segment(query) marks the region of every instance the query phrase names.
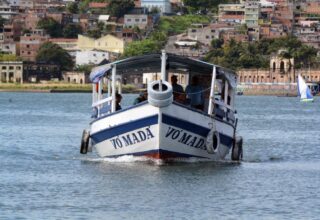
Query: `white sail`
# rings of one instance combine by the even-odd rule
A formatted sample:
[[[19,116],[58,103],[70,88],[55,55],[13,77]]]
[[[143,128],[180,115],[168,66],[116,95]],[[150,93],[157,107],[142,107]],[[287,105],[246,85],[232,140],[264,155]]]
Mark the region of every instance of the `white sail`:
[[[300,96],[301,100],[313,100],[313,96],[312,95],[310,89],[305,82],[301,75],[299,73],[298,78],[298,96]]]

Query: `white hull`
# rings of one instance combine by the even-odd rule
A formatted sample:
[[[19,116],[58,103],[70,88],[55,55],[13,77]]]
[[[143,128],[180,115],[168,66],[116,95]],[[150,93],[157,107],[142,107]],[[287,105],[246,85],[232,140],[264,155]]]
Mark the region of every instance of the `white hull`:
[[[145,156],[161,159],[188,157],[192,157],[203,158],[213,160],[222,160],[229,152],[233,145],[234,126],[232,124],[222,120],[214,119],[205,114],[178,104],[173,103],[166,107],[161,108],[155,107],[146,102],[127,109],[99,118],[91,123],[90,135],[93,145],[101,157],[117,157],[126,155]],[[213,154],[208,153],[206,147],[206,136],[213,127],[218,131],[220,138],[220,145],[217,152]]]

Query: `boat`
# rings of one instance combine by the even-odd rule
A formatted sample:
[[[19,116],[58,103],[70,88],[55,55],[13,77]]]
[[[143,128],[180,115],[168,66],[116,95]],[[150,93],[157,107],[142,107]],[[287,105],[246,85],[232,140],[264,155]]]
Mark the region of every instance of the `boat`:
[[[231,159],[237,161],[242,160],[242,137],[237,135],[236,129],[238,120],[236,116],[236,111],[234,106],[235,100],[237,76],[234,72],[225,68],[203,61],[167,53],[163,50],[161,53],[151,54],[127,58],[94,68],[89,76],[93,84],[92,104],[94,118],[88,128],[84,130],[81,143],[80,153],[85,154],[94,148],[100,157],[109,158],[115,158],[128,155],[149,157],[155,159],[166,160],[186,158],[196,158],[214,161],[222,161],[231,151]],[[123,79],[138,75],[146,80],[148,97],[144,102],[116,111],[116,96],[122,92],[122,85]],[[186,98],[182,101],[176,99],[169,79],[178,74],[188,85],[194,78],[198,78],[203,90],[196,93],[180,94]],[[188,101],[191,95],[201,94],[204,98],[205,102],[202,109],[192,106]],[[103,84],[108,85],[108,91],[103,98]]]
[[[298,78],[297,86],[298,90],[298,96],[300,97],[300,101],[303,102],[313,102],[314,100],[312,95],[311,92],[310,88],[308,86],[305,81],[299,73]]]

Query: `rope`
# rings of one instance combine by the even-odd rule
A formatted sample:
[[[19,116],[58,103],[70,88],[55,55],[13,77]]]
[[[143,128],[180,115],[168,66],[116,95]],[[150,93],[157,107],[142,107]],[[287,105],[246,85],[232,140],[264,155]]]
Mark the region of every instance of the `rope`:
[[[209,87],[205,89],[198,92],[190,93],[182,92],[184,93],[174,91],[173,93],[181,94],[185,94],[189,95],[198,94],[202,93],[211,89],[211,87]]]

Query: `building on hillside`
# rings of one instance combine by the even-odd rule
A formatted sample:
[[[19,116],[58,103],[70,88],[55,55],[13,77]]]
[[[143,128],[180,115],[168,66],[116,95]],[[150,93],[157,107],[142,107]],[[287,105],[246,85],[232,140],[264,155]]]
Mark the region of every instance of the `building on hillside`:
[[[210,24],[192,24],[190,28],[187,31],[188,38],[198,41],[207,46],[211,45],[211,41],[214,39],[218,39],[221,37],[221,33],[224,31],[228,30],[232,30],[235,28],[229,23],[214,23]]]
[[[243,4],[219,4],[219,21],[223,22],[240,23],[244,23],[245,13],[245,5]]]
[[[152,19],[150,20],[148,15],[146,14],[128,14],[124,15],[124,27],[131,28],[137,27],[140,29],[146,29],[152,25]]]
[[[19,0],[19,8],[22,9],[30,9],[34,8],[34,1],[32,0]]]
[[[69,13],[59,12],[49,12],[45,14],[47,15],[46,16],[51,18],[53,19],[62,25],[66,25],[67,24],[72,23],[73,19],[73,15]]]
[[[23,74],[24,82],[34,82],[34,83],[42,81],[61,80],[62,78],[61,70],[59,65],[54,64],[50,63],[34,62],[24,62],[23,67]]]
[[[0,17],[7,19],[11,19],[13,16],[18,14],[19,12],[19,7],[17,6],[13,6],[9,4],[11,3],[7,2],[9,1],[3,0],[1,1],[0,2]]]
[[[97,39],[92,38],[82,35],[78,35],[78,49],[82,51],[89,50],[97,50],[106,51],[114,53],[123,53],[125,44],[124,40],[116,37],[112,35],[107,35]]]
[[[19,61],[4,61],[0,62],[0,83],[23,83],[23,62]]]
[[[76,65],[87,65],[98,64],[102,62],[104,59],[108,60],[110,59],[109,54],[109,52],[96,50],[87,50],[85,51],[77,51],[76,54]]]
[[[260,25],[260,38],[263,39],[263,38],[268,39],[272,39],[279,38],[287,36],[287,33],[285,29],[284,25],[280,24],[263,24],[265,25]]]
[[[35,61],[36,59],[37,54],[42,44],[48,41],[49,37],[48,35],[45,35],[43,30],[38,30],[40,29],[33,31],[33,33],[22,35],[20,41],[20,56],[23,60],[28,61]]]
[[[251,27],[256,27],[259,25],[260,9],[260,4],[258,0],[247,0],[245,4],[245,15],[244,17],[246,25],[250,28]]]
[[[74,61],[75,61],[76,57],[76,52],[77,54],[78,49],[77,45],[78,39],[60,38],[49,38],[48,40],[53,43],[59,45],[60,47],[68,52]]]
[[[163,14],[167,14],[172,12],[171,8],[171,4],[169,0],[141,0],[141,7],[145,7],[149,9],[149,11],[156,8]]]
[[[89,76],[89,75],[83,72],[72,71],[62,72],[62,77],[64,82],[78,84],[83,84],[90,83]]]

